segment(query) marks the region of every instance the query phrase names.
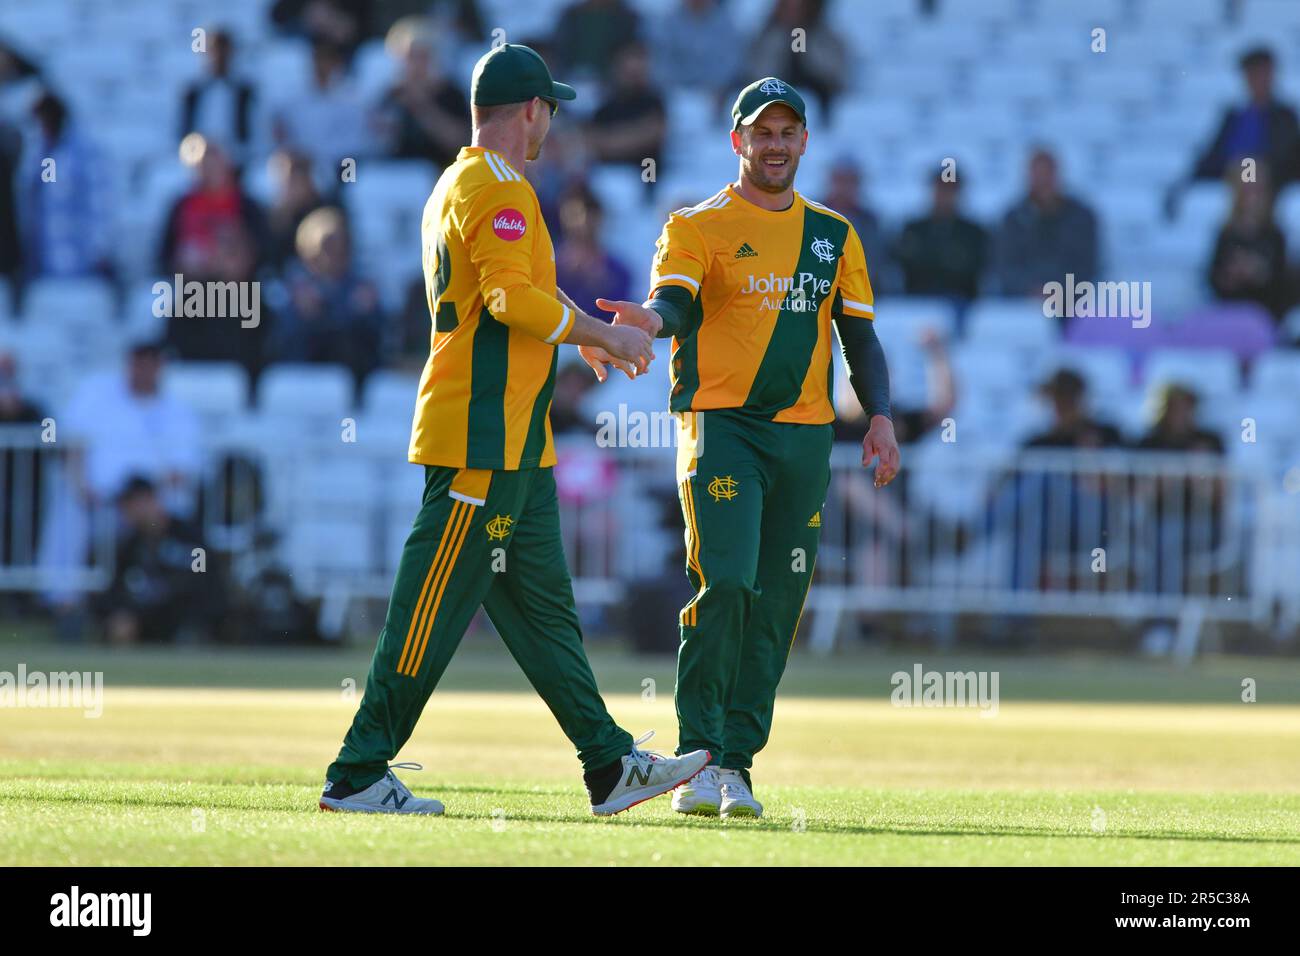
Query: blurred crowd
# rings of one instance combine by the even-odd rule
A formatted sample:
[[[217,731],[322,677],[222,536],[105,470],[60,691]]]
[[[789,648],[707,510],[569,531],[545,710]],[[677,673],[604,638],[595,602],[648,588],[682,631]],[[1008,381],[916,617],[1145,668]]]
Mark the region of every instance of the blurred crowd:
[[[168,633],[205,614],[173,575],[200,536],[192,524],[201,436],[185,404],[160,394],[158,380],[164,360],[231,361],[244,366],[252,380],[274,363],[333,363],[349,368],[359,388],[379,368],[419,369],[428,354],[429,321],[415,244],[404,294],[390,297],[364,267],[347,201],[349,164],[374,158],[420,162],[441,170],[469,140],[468,65],[496,39],[477,0],[274,0],[265,6],[269,28],[304,52],[311,76],[291,97],[280,94],[278,77],[244,54],[239,35],[216,24],[206,27],[201,73],[181,91],[173,148],[191,177],[156,224],[150,276],[123,274],[113,220],[132,199],[106,171],[101,130],[92,111],[78,112],[42,71],[41,52],[0,36],[0,276],[7,278],[15,315],[36,280],[98,278],[109,281],[121,299],[143,278],[262,283],[261,320],[255,328],[237,327],[239,320],[169,319],[160,334],[133,343],[125,373],[69,398],[68,428],[89,444],[79,486],[88,499],[117,503],[126,536],[120,543],[119,571],[103,605],[109,635],[121,641],[151,630],[141,620],[168,621]],[[541,51],[557,76],[595,95],[589,112],[559,115],[544,157],[528,169],[555,241],[559,285],[594,315],[596,299],[643,295],[649,250],[617,248],[594,175],[603,168],[625,167],[638,173],[653,159],[660,180],[675,155],[667,142],[676,93],[706,94],[721,117],[738,87],[760,75],[780,75],[817,102],[823,122],[834,116],[853,74],[850,49],[829,22],[823,0],[776,0],[754,34],[734,43],[733,12],[725,0],[669,0],[649,13],[622,0],[574,0],[545,33],[508,38]],[[1082,282],[1103,276],[1101,224],[1086,189],[1069,188],[1051,148],[1034,148],[1022,171],[1023,193],[1000,217],[981,221],[962,204],[966,182],[942,167],[914,173],[928,184],[929,207],[892,230],[868,202],[861,151],[841,142],[825,181],[798,181],[798,188],[851,218],[863,240],[876,295],[947,298],[962,312],[983,296],[1042,298],[1045,284],[1071,274]],[[1279,327],[1300,298],[1297,271],[1274,213],[1277,192],[1300,177],[1300,121],[1275,92],[1276,59],[1261,46],[1241,54],[1242,92],[1198,155],[1188,156],[1186,181],[1169,184],[1168,205],[1174,209],[1193,180],[1225,180],[1235,197],[1208,262],[1187,264],[1204,270],[1206,286],[1218,300],[1255,304]],[[1088,417],[1084,379],[1065,369],[1041,384],[1053,421],[1031,446],[1098,447],[1124,443],[1116,428]],[[942,337],[924,342],[932,370],[929,400],[896,410],[900,439],[909,443],[937,427],[952,411],[958,386]],[[1139,447],[1222,452],[1222,440],[1198,423],[1196,391],[1182,386],[1169,392],[1161,418]],[[595,431],[582,401],[594,382],[583,369],[565,368],[555,392],[554,421],[559,434]],[[39,423],[44,411],[18,389],[13,355],[0,355],[0,423]],[[378,95],[366,95],[357,51],[378,38],[391,61],[390,80]],[[61,548],[84,548],[91,532],[64,529]],[[57,164],[61,189],[41,188],[51,159]],[[844,439],[859,438],[863,425],[850,419],[839,426]],[[805,31],[807,56],[791,49],[794,28]],[[919,17],[933,13],[943,0],[916,0]],[[250,180],[267,177],[268,197],[255,199]],[[159,453],[159,435],[171,427],[170,454]],[[1241,175],[1244,157],[1256,160],[1250,176]],[[692,204],[702,196],[657,197]]]

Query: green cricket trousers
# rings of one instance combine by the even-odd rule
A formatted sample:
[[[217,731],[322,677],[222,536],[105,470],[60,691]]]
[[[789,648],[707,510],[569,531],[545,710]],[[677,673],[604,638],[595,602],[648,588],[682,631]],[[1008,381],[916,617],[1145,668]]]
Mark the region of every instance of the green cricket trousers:
[[[697,593],[681,612],[676,695],[680,753],[708,748],[723,769],[748,769],[769,738],[777,687],[784,671],[813,574],[830,466],[832,426],[769,422],[734,409],[688,413],[681,417],[678,463],[679,494],[686,526],[687,574]]]
[[[552,467],[502,471],[427,466],[422,505],[402,553],[385,620],[370,667],[363,699],[337,758],[326,773],[329,780],[363,788],[383,777],[389,763],[405,744],[478,608],[482,605],[509,650],[577,750],[586,771],[606,766],[631,751],[632,737],[615,723],[604,705],[586,657],[561,538],[555,481]]]

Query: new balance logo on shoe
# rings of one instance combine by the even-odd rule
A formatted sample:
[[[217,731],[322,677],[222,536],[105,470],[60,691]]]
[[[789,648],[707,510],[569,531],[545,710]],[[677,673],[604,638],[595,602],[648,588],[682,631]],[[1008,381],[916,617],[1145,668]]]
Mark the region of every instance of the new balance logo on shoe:
[[[631,786],[635,785],[642,786],[648,785],[651,774],[651,769],[647,765],[645,768],[635,765],[629,767],[628,776],[624,786]]]
[[[391,802],[395,808],[399,810],[403,808],[407,801],[408,797],[400,794],[397,789],[391,789],[381,802],[381,805],[386,805]]]
[[[751,247],[749,243],[745,242],[736,252],[734,258],[737,259],[749,257],[757,257],[758,253]]]

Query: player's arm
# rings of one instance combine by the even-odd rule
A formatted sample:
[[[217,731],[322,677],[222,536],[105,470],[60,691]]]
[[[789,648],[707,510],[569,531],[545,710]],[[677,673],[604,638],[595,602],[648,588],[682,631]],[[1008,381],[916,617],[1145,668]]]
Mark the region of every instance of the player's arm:
[[[889,375],[884,350],[874,330],[874,300],[867,272],[864,253],[856,232],[850,228],[845,248],[839,285],[832,306],[832,316],[837,329],[852,388],[869,418],[869,429],[863,445],[863,465],[868,467],[873,457],[881,459],[874,478],[877,488],[886,484],[897,474],[900,458],[892,422]]]
[[[543,228],[534,199],[524,182],[508,182],[482,187],[472,199],[460,225],[480,284],[480,293],[492,316],[502,323],[549,344],[567,343],[602,347],[614,358],[632,362],[643,369],[654,356],[648,336],[631,329],[616,329],[583,313],[569,301],[563,301],[536,288],[532,281],[533,230]]]
[[[673,212],[657,241],[650,282],[650,297],[643,303],[614,300],[596,299],[599,307],[615,313],[615,324],[634,325],[657,337],[687,337],[698,328],[702,316],[699,295],[709,257],[703,236],[687,217]]]

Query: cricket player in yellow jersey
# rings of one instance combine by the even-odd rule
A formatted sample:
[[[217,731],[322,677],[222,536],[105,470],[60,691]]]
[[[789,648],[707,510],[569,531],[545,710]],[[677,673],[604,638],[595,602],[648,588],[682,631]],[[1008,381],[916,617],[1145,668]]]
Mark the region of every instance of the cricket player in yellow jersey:
[[[768,741],[775,697],[813,574],[832,447],[832,321],[836,327],[855,391],[870,417],[862,465],[878,457],[875,485],[888,484],[900,465],[891,419],[887,367],[873,327],[873,297],[861,242],[847,218],[794,191],[795,172],[808,144],[804,103],[798,92],[776,77],[766,77],[743,89],[733,108],[732,148],[740,158],[740,178],[701,204],[672,213],[658,241],[647,303],[597,300],[622,323],[673,338],[670,408],[679,415],[678,486],[686,527],[687,573],[697,593],[681,612],[676,698],[680,752],[708,749],[717,759],[674,793],[673,807],[682,813],[760,816],[749,772],[754,756]],[[599,354],[582,353],[603,380],[605,373]]]
[[[326,810],[436,814],[444,809],[437,800],[415,797],[389,766],[407,740],[478,607],[483,606],[510,651],[577,750],[594,814],[613,814],[673,788],[705,767],[710,755],[702,751],[668,759],[641,750],[605,709],[585,655],[560,533],[549,410],[556,373],[556,344],[573,343],[633,374],[653,358],[651,336],[639,328],[611,326],[582,312],[557,287],[553,247],[534,192],[521,170],[538,155],[559,101],[575,98],[572,88],[554,81],[541,57],[527,46],[499,46],[478,61],[472,79],[473,143],[444,171],[425,207],[422,224],[424,274],[432,321],[431,352],[420,382],[408,458],[426,469],[422,506],[406,542],[360,706],[337,758],[329,768],[320,806]]]

